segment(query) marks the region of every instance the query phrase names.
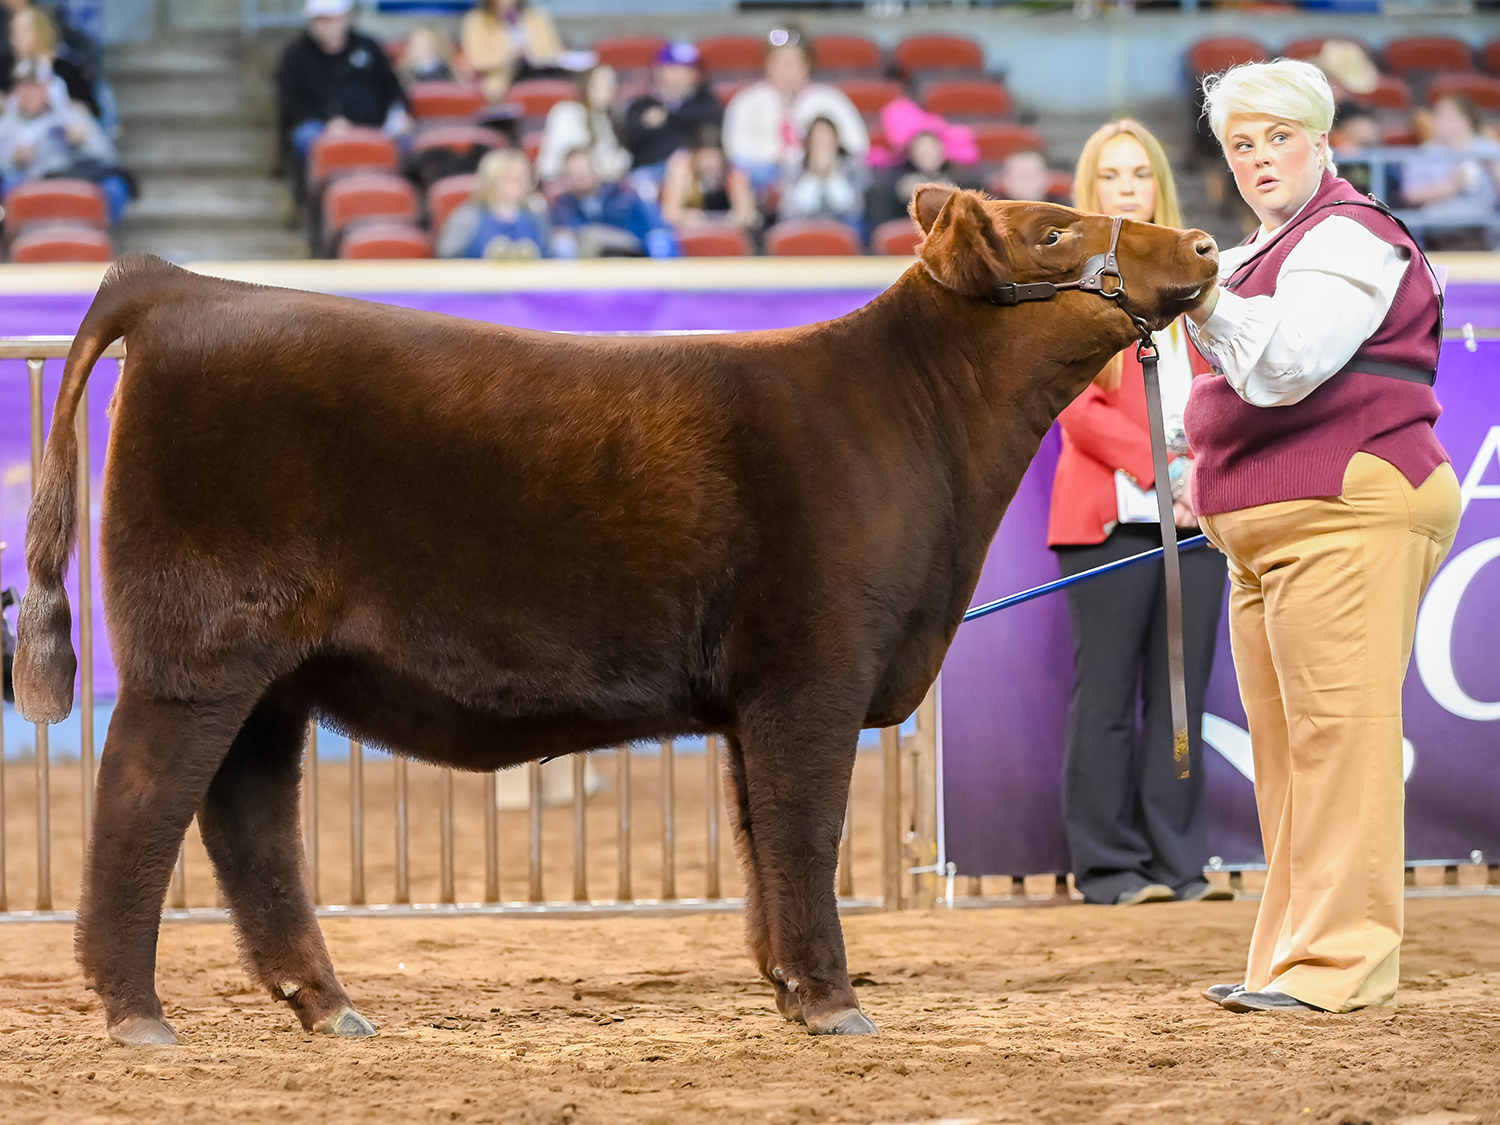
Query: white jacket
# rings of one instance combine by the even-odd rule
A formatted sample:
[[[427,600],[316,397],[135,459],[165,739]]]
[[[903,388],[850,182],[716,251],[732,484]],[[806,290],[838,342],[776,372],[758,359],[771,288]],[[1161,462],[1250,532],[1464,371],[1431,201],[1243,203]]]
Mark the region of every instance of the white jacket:
[[[769,81],[760,81],[737,93],[726,107],[723,128],[724,148],[731,161],[739,165],[792,164],[802,161],[802,141],[810,124],[819,117],[826,117],[836,125],[843,148],[854,157],[862,158],[869,149],[869,138],[863,119],[847,96],[834,87],[816,83],[807,84],[789,104]]]

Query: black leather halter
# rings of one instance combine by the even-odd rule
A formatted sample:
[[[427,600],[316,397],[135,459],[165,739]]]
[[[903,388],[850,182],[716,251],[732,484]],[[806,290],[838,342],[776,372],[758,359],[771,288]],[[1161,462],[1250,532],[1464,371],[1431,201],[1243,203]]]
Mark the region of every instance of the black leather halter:
[[[1040,282],[1020,284],[1010,283],[994,287],[988,300],[998,307],[1012,307],[1023,302],[1050,300],[1066,289],[1088,292],[1116,302],[1132,319],[1143,341],[1150,342],[1150,331],[1144,320],[1125,307],[1126,287],[1118,264],[1117,249],[1124,216],[1113,216],[1109,246],[1104,254],[1095,254],[1085,261],[1083,274],[1075,281],[1062,283]],[[1107,286],[1107,281],[1113,281],[1112,286]]]

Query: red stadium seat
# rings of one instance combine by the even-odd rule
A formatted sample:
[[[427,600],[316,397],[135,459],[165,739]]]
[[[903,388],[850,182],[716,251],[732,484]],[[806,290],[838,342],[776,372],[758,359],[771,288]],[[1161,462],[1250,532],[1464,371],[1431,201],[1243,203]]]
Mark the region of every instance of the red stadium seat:
[[[483,108],[486,103],[484,95],[477,86],[458,82],[432,81],[413,84],[408,92],[412,115],[419,120],[453,120],[466,118]]]
[[[890,102],[905,95],[905,90],[902,84],[893,80],[871,79],[846,79],[833,84],[847,96],[857,110],[864,115],[878,114],[881,109]]]
[[[1324,42],[1331,37],[1323,36],[1316,36],[1307,38],[1298,39],[1286,44],[1278,54],[1286,58],[1306,61],[1315,59],[1320,53]]]
[[[959,120],[980,118],[987,119],[1001,118],[1011,113],[1012,103],[1008,91],[999,83],[980,80],[951,80],[934,83],[927,88],[922,99],[923,109],[947,118]]]
[[[474,174],[459,174],[440,179],[429,188],[426,196],[430,227],[435,234],[441,231],[443,225],[454,210],[472,196],[478,183],[478,176]]]
[[[328,247],[335,245],[340,235],[351,223],[361,220],[397,220],[414,224],[418,217],[416,191],[410,182],[396,175],[377,173],[362,173],[338,179],[329,185],[322,198],[323,236]]]
[[[1481,50],[1480,56],[1486,71],[1500,77],[1500,38],[1487,43]]]
[[[1384,47],[1385,69],[1396,75],[1405,77],[1417,72],[1465,72],[1474,70],[1473,51],[1465,41],[1449,37],[1411,37],[1393,40]]]
[[[749,238],[742,230],[725,229],[678,232],[678,243],[683,257],[727,257],[748,256],[754,253]]]
[[[984,73],[984,59],[982,49],[972,40],[962,37],[947,35],[920,35],[906,38],[895,48],[894,59],[898,73],[907,81],[920,74],[943,71],[978,77]]]
[[[315,140],[309,151],[307,171],[309,183],[315,186],[323,184],[333,176],[354,172],[380,171],[395,172],[399,166],[399,154],[394,140],[378,129],[361,127],[353,127],[337,134],[324,133]]]
[[[518,106],[525,117],[544,117],[552,107],[562,101],[574,100],[579,96],[576,83],[566,79],[544,78],[533,78],[517,82],[510,87],[505,96],[506,102]]]
[[[489,150],[509,147],[509,142],[505,135],[497,130],[473,124],[452,124],[426,127],[416,133],[412,140],[411,151],[414,156],[435,148],[440,148],[459,153],[467,153],[474,149]]]
[[[1188,51],[1187,59],[1189,68],[1196,77],[1223,71],[1233,66],[1245,63],[1268,61],[1269,56],[1264,46],[1258,41],[1242,37],[1216,37],[1198,41]]]
[[[1410,87],[1404,80],[1388,75],[1380,75],[1374,90],[1367,94],[1350,96],[1356,103],[1374,108],[1403,111],[1411,108],[1412,96]]]
[[[815,256],[845,256],[858,255],[860,251],[858,235],[850,226],[833,220],[802,219],[779,222],[770,228],[766,236],[766,251],[769,255],[802,257]]]
[[[1436,76],[1428,87],[1427,97],[1429,105],[1434,105],[1442,98],[1457,95],[1465,96],[1482,110],[1491,111],[1500,110],[1500,78],[1472,73],[1450,73]]]
[[[431,241],[426,233],[410,225],[390,223],[373,223],[347,232],[340,245],[339,257],[343,259],[423,259],[432,257]]]
[[[871,235],[871,245],[874,253],[881,255],[896,256],[909,256],[914,254],[923,237],[922,233],[910,218],[898,218],[882,223],[875,228]]]
[[[534,166],[539,155],[543,134],[541,130],[531,130],[522,135],[521,149]]]
[[[705,38],[698,41],[696,45],[700,54],[700,68],[705,76],[712,78],[735,76],[759,76],[763,70],[766,41],[753,36],[735,35],[726,35]]]
[[[599,57],[599,62],[613,67],[617,71],[643,70],[652,66],[656,57],[667,41],[661,37],[642,35],[624,35],[604,38],[596,41],[591,48]]]
[[[108,224],[108,207],[103,191],[90,181],[55,179],[22,184],[12,189],[4,198],[4,230],[7,237],[14,237],[26,227],[40,223],[81,225],[104,229]]]
[[[87,226],[44,226],[21,233],[10,243],[9,262],[20,264],[88,262],[107,262],[113,258],[111,239],[103,231]]]
[[[1396,123],[1388,125],[1382,125],[1380,129],[1381,143],[1386,146],[1393,147],[1415,146],[1421,143],[1418,135],[1409,123]]]
[[[1041,134],[1029,126],[1005,122],[974,125],[973,132],[980,155],[981,162],[988,163],[1003,161],[1013,153],[1020,151],[1034,151],[1046,153],[1046,143]]]
[[[813,45],[816,71],[823,80],[833,75],[852,77],[879,78],[881,73],[881,54],[879,46],[873,41],[861,36],[830,35],[814,38]]]

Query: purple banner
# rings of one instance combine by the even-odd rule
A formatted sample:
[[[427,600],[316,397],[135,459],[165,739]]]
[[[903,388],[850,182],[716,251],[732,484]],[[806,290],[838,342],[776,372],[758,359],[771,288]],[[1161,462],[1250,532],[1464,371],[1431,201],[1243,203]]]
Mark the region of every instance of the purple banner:
[[[1463,486],[1465,508],[1457,538],[1419,613],[1416,647],[1403,695],[1407,745],[1407,847],[1410,860],[1467,861],[1475,850],[1500,861],[1500,666],[1493,656],[1494,636],[1500,628],[1500,397],[1495,390],[1500,341],[1450,342],[1443,349],[1438,389],[1445,410],[1436,428]],[[1072,683],[1072,643],[1064,598],[1050,596],[963,626],[944,664],[941,693],[944,853],[962,875],[1016,875],[1068,871],[1070,861],[1062,824],[1061,789],[1066,714]],[[1228,865],[1263,862],[1253,791],[1249,741],[1230,654],[1226,611],[1223,618],[1203,728],[1211,852]],[[1058,577],[1057,561],[1046,545],[1047,510],[1060,441],[1054,427],[1030,469],[991,549],[975,601],[987,601]],[[1455,285],[1449,289],[1448,326],[1500,324],[1500,285]]]

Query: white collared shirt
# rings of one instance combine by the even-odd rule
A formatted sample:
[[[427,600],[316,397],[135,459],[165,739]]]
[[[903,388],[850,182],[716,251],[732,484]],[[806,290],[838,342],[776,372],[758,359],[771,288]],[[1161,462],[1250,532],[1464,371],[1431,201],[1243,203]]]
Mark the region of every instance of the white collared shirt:
[[[1380,238],[1354,219],[1333,214],[1314,225],[1284,259],[1273,294],[1246,298],[1222,288],[1213,314],[1193,331],[1200,348],[1245,402],[1263,408],[1297,403],[1341,369],[1385,320],[1410,261],[1399,248]],[[1262,227],[1250,244],[1221,252],[1219,274],[1221,283],[1275,234]]]

